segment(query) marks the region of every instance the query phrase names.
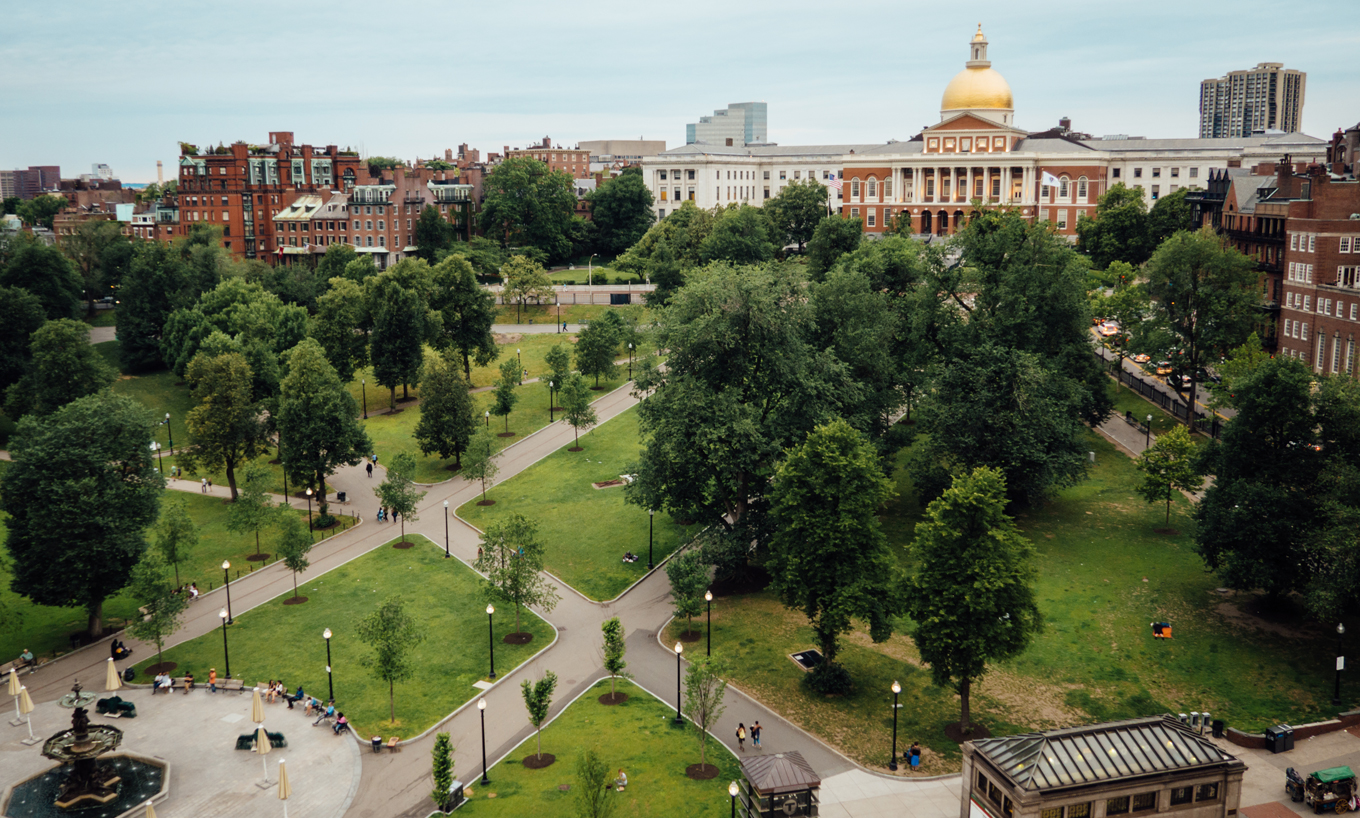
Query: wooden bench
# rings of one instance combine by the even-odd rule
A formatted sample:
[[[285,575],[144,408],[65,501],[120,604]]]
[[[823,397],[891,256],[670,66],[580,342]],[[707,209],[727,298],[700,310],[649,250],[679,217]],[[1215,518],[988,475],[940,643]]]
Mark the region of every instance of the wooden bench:
[[[393,736],[389,738],[386,746],[390,752],[396,752],[400,741],[400,736]]]
[[[216,686],[219,691],[228,691],[243,692],[245,688],[244,683],[242,679],[228,678],[217,680]]]

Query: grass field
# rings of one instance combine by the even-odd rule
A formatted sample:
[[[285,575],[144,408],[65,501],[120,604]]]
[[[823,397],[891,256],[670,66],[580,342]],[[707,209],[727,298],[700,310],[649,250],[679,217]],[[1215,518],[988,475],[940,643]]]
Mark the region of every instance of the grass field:
[[[561,816],[574,814],[576,761],[585,750],[594,748],[610,771],[611,781],[621,768],[629,777],[626,790],[609,794],[617,799],[616,816],[653,816],[660,818],[725,815],[729,807],[728,783],[740,777],[737,759],[716,740],[708,741],[707,762],[719,766],[718,777],[704,782],[688,779],[684,768],[699,761],[699,749],[694,726],[672,727],[673,710],[627,681],[619,680],[618,689],[631,697],[621,705],[601,706],[597,698],[609,691],[609,681],[602,681],[560,714],[542,733],[543,752],[556,755],[555,764],[533,771],[522,764],[524,757],[535,755],[536,739],[531,737],[488,771],[489,785],[484,788],[476,777],[465,791],[469,799],[459,810],[475,816]]]
[[[82,315],[82,320],[92,327],[112,327],[116,326],[116,310],[111,309],[109,310],[97,310],[93,316]]]
[[[1278,722],[1302,723],[1330,717],[1333,645],[1329,632],[1292,624],[1265,623],[1251,615],[1250,598],[1222,594],[1193,548],[1194,523],[1187,499],[1177,497],[1168,534],[1158,507],[1145,504],[1132,491],[1139,477],[1131,461],[1103,438],[1090,434],[1085,444],[1097,455],[1090,479],[1040,510],[1020,515],[1017,521],[1039,550],[1037,596],[1048,627],[1019,658],[993,666],[973,691],[973,716],[997,734],[1165,712],[1209,711],[1241,730],[1257,730]],[[905,690],[899,725],[899,742],[925,744],[924,771],[940,773],[958,769],[958,747],[943,736],[943,725],[959,718],[956,694],[934,686],[910,639],[900,635],[875,646],[862,631],[847,637],[842,657],[858,688],[845,698],[825,699],[807,694],[799,682],[803,673],[785,656],[816,644],[803,616],[784,609],[770,593],[718,598],[714,607],[713,646],[734,660],[734,682],[866,765],[887,763],[891,739],[890,684],[900,680]],[[911,532],[920,515],[908,479],[898,470],[898,498],[884,510],[883,522],[904,567],[909,567]],[[1153,620],[1173,623],[1175,641],[1154,643],[1148,626]],[[669,640],[683,627],[672,625]]]
[[[536,520],[546,549],[546,569],[592,600],[611,599],[646,573],[649,517],[645,510],[625,503],[622,486],[596,490],[590,484],[618,478],[637,459],[639,451],[636,411],[632,408],[580,438],[581,453],[561,449],[486,493],[496,504],[481,507],[470,501],[457,510],[459,517],[482,529],[516,511]],[[665,513],[655,515],[653,558],[656,564],[698,532],[695,526],[680,527]],[[634,563],[622,563],[623,552],[629,549],[643,558]]]
[[[321,635],[327,627],[334,633],[331,643],[337,708],[347,715],[359,736],[415,736],[481,692],[472,683],[485,678],[489,670],[487,623],[479,576],[460,561],[444,559],[443,550],[427,539],[411,534],[417,546],[402,551],[385,545],[325,574],[309,577],[298,589],[309,601],[299,605],[284,605],[291,592],[238,616],[228,630],[232,675],[252,684],[282,678],[290,691],[301,685],[309,694],[327,698],[326,645]],[[390,596],[404,594],[408,609],[427,637],[414,651],[415,675],[395,687],[397,724],[389,722],[388,686],[374,675],[369,666],[370,650],[357,638],[356,625]],[[526,645],[509,645],[498,640],[513,630],[513,614],[498,614],[495,620],[497,638],[495,657],[498,673],[506,673],[550,643],[553,637],[552,627],[527,610],[521,621],[534,638]],[[176,676],[189,669],[202,680],[210,667],[225,673],[221,628],[165,651],[165,660],[177,662]],[[154,654],[137,663],[138,672],[156,660]]]
[[[617,308],[606,304],[572,303],[572,294],[564,294],[564,301],[560,306],[560,320],[559,316],[559,305],[524,305],[517,316],[515,304],[498,306],[496,322],[504,324],[525,323],[541,324],[565,321],[571,324],[583,323],[596,319],[607,310]],[[633,305],[640,305],[644,303],[644,293],[638,292],[633,294]],[[582,292],[578,298],[588,301],[588,296]]]

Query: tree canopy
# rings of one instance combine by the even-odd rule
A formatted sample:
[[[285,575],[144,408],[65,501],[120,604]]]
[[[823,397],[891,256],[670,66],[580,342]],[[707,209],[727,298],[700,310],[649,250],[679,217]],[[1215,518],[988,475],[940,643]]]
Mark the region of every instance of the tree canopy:
[[[654,222],[653,197],[642,176],[640,168],[630,168],[588,193],[585,198],[590,205],[593,244],[603,254],[616,255],[625,251],[638,242]]]
[[[89,342],[89,327],[82,322],[70,319],[46,321],[31,337],[31,358],[24,376],[6,392],[5,411],[13,419],[30,413],[42,415],[48,414],[78,398],[103,390],[114,382],[117,374]]]
[[[211,473],[225,471],[233,502],[238,499],[236,470],[265,452],[267,442],[266,425],[260,407],[252,398],[253,373],[244,356],[236,353],[213,356],[201,352],[190,362],[186,374],[192,386],[196,406],[187,414],[186,423],[190,437],[188,451],[180,458],[193,470],[204,469]]]
[[[514,605],[516,633],[521,633],[521,609],[525,606],[535,606],[550,612],[560,599],[553,589],[552,584],[540,574],[544,569],[544,546],[537,535],[537,523],[518,513],[512,513],[507,518],[488,526],[482,536],[482,552],[473,566],[486,576],[484,590],[488,599]]]
[[[470,387],[458,365],[449,355],[427,355],[422,382],[421,401],[419,406],[420,418],[415,429],[414,437],[423,455],[436,454],[442,459],[454,458],[456,470],[462,467],[462,458],[477,427]]]
[[[566,259],[572,253],[576,200],[572,176],[564,171],[551,169],[537,159],[522,156],[508,158],[495,167],[483,180],[485,198],[479,216],[480,224],[487,237],[499,241],[503,247],[532,247],[544,253],[549,260]]]
[[[1121,181],[1109,187],[1099,198],[1095,217],[1091,218],[1082,213],[1078,216],[1076,229],[1078,237],[1077,249],[1089,256],[1097,269],[1105,269],[1112,261],[1122,261],[1137,266],[1147,261],[1155,248],[1149,229],[1148,216],[1142,190],[1125,186]]]
[[[827,188],[813,178],[794,181],[783,187],[775,197],[764,203],[763,209],[767,212],[773,232],[774,243],[780,247],[793,244],[802,252],[806,243],[813,238],[816,230],[828,215]]]

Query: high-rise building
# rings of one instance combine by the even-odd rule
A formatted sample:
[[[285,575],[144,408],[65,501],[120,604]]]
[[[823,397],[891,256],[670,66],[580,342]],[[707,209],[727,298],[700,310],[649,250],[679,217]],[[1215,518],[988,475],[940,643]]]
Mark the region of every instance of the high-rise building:
[[[1221,78],[1202,80],[1200,91],[1200,138],[1225,138],[1246,137],[1255,132],[1275,130],[1291,133],[1300,131],[1305,88],[1306,73],[1293,69],[1285,69],[1281,63],[1259,63],[1254,69],[1230,72]]]
[[[702,144],[732,147],[740,147],[750,144],[768,144],[767,106],[765,102],[731,103],[727,108],[716,110],[713,115],[700,117],[699,123],[686,124],[686,144]]]

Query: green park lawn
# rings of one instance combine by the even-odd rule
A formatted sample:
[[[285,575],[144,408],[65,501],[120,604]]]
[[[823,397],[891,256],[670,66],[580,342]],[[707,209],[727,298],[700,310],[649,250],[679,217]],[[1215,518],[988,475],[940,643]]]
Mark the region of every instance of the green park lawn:
[[[496,501],[493,506],[479,506],[474,500],[457,509],[458,516],[481,529],[517,511],[537,521],[544,546],[547,570],[590,599],[601,600],[613,598],[646,573],[649,519],[646,510],[624,502],[623,487],[595,489],[591,483],[617,479],[640,455],[636,409],[630,409],[580,438],[581,452],[570,452],[564,447],[512,478],[487,491],[487,498]],[[656,564],[697,533],[697,526],[682,527],[662,512],[655,516],[653,557]],[[622,554],[628,549],[642,557],[634,563],[622,563]]]
[[[179,576],[182,583],[197,583],[200,590],[205,592],[222,584],[223,576],[221,565],[224,560],[231,562],[233,576],[257,569],[263,563],[247,561],[247,557],[255,552],[254,536],[233,534],[226,529],[226,520],[229,507],[220,500],[190,493],[167,492],[166,497],[182,497],[199,533],[199,545],[180,566]],[[52,607],[33,604],[10,589],[11,573],[7,562],[0,565],[0,604],[11,614],[18,614],[17,626],[0,628],[0,661],[8,661],[26,647],[42,659],[50,658],[70,650],[69,635],[85,630],[87,619],[84,609]],[[118,627],[135,612],[138,604],[125,594],[118,594],[105,602],[104,611],[106,624]],[[267,530],[261,533],[262,550],[268,554],[274,533]],[[154,528],[148,531],[148,541],[154,542]],[[343,525],[352,525],[351,518],[342,518]],[[0,523],[0,537],[6,533]],[[326,535],[342,530],[338,527]]]
[[[1020,657],[994,665],[972,692],[973,717],[996,734],[1167,712],[1208,711],[1235,727],[1253,732],[1276,722],[1303,723],[1330,717],[1333,643],[1329,632],[1291,623],[1263,623],[1249,614],[1251,597],[1222,595],[1194,549],[1192,508],[1183,496],[1175,500],[1169,533],[1160,506],[1149,506],[1132,492],[1140,477],[1132,461],[1102,437],[1088,433],[1086,444],[1097,456],[1089,479],[1039,510],[1020,514],[1017,522],[1038,548],[1039,577],[1035,592],[1047,623],[1046,629]],[[788,654],[816,645],[803,615],[785,609],[769,591],[718,598],[714,606],[713,649],[734,661],[733,682],[866,765],[886,765],[891,741],[890,685],[898,679],[905,689],[899,725],[899,743],[923,742],[925,772],[957,771],[958,747],[943,735],[944,724],[958,719],[958,698],[952,691],[934,686],[910,639],[900,634],[876,646],[862,630],[846,637],[841,658],[856,682],[856,690],[844,698],[824,699],[807,693]],[[910,482],[898,469],[898,498],[883,510],[884,526],[904,568],[910,568],[911,531],[920,514]],[[1149,622],[1172,622],[1175,641],[1153,642]],[[673,622],[666,637],[672,641],[684,627]]]
[[[680,729],[670,723],[675,711],[629,682],[619,679],[617,688],[630,696],[622,705],[602,706],[597,699],[609,691],[609,681],[601,681],[559,715],[542,732],[543,752],[556,755],[556,762],[538,771],[523,766],[523,759],[536,753],[536,739],[532,736],[488,771],[489,785],[482,786],[477,778],[464,790],[469,799],[459,811],[478,816],[572,815],[576,788],[575,765],[579,756],[593,747],[610,770],[611,781],[620,768],[628,774],[627,790],[610,794],[619,800],[614,815],[678,818],[700,815],[725,815],[729,806],[728,783],[740,777],[737,759],[715,739],[708,741],[707,760],[720,768],[716,778],[699,782],[686,777],[685,767],[699,762],[698,739],[691,723]]]
[[[426,538],[411,535],[417,546],[403,550],[384,545],[333,570],[299,583],[299,593],[309,601],[298,605],[285,604],[292,591],[238,616],[228,630],[232,675],[253,684],[281,678],[291,691],[300,685],[309,693],[325,700],[327,692],[325,629],[330,628],[337,708],[347,715],[360,738],[372,735],[414,737],[481,692],[472,683],[484,679],[489,671],[487,621],[479,576],[459,560],[445,560],[442,549]],[[369,664],[370,649],[357,638],[356,625],[386,599],[401,594],[426,637],[413,651],[414,677],[395,686],[397,723],[389,722],[388,686],[374,675]],[[505,674],[553,641],[553,628],[531,612],[523,612],[522,623],[534,638],[526,645],[510,645],[499,640],[513,630],[513,612],[506,610],[495,617],[497,673]],[[201,680],[211,667],[225,673],[221,628],[164,651],[165,660],[177,663],[176,676],[190,669]],[[157,657],[146,655],[136,667],[141,674]]]
[[[635,273],[625,273],[597,263],[591,269],[584,265],[578,265],[576,269],[565,269],[555,271],[549,275],[555,284],[570,283],[586,285],[589,279],[596,285],[612,283],[621,278],[636,283],[643,283],[643,278]]]
[[[91,327],[112,327],[116,326],[116,310],[97,310],[93,316],[83,316],[81,319]]]
[[[170,431],[177,444],[182,446],[189,441],[184,423],[188,412],[194,405],[188,388],[169,370],[139,375],[120,375],[111,388],[115,393],[135,399],[147,407],[158,421],[163,419],[168,412],[171,416]],[[116,340],[93,345],[114,368],[118,370],[118,346]],[[156,427],[154,439],[163,446],[168,446],[169,437],[164,426]]]
[[[563,303],[559,305],[523,305],[517,314],[516,305],[498,305],[496,323],[506,324],[525,323],[541,324],[565,321],[571,324],[585,323],[597,318],[607,310],[616,308],[609,305],[584,303],[589,298],[583,293],[579,296],[583,303],[572,303],[572,294],[565,294]],[[633,303],[638,306],[644,303],[643,292],[634,293]],[[584,274],[582,270],[580,282],[584,284]]]

